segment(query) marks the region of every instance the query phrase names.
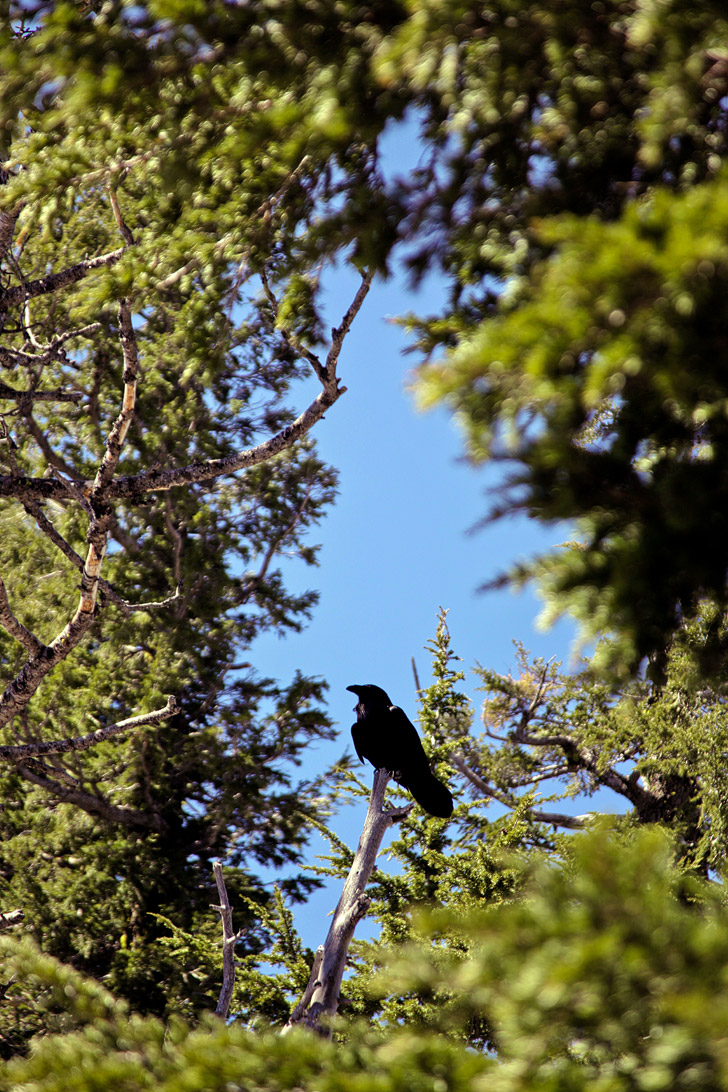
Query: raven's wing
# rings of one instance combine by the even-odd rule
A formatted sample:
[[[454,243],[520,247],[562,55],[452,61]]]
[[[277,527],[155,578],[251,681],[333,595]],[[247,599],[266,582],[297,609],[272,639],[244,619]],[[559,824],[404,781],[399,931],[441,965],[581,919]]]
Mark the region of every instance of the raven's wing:
[[[392,767],[406,776],[411,773],[430,772],[429,762],[416,729],[403,710],[396,706],[390,706],[389,710],[391,737],[389,745],[396,760]]]
[[[454,805],[452,796],[445,784],[432,774],[424,772],[410,777],[406,786],[419,805],[430,814],[442,818],[449,818],[453,811]]]
[[[398,779],[399,783],[409,790],[419,805],[431,814],[438,817],[447,818],[453,813],[453,799],[447,787],[432,774],[428,758],[416,729],[402,709],[392,705],[389,710],[392,735],[396,742],[399,759],[396,768],[399,774]]]
[[[362,750],[363,742],[361,728],[358,721],[352,725],[351,730],[352,737],[357,755],[359,759],[363,764],[366,760]]]
[[[398,738],[401,738],[404,744],[412,746],[414,750],[422,749],[420,738],[416,729],[404,711],[399,707],[393,705],[389,707],[388,711],[391,719],[391,726],[393,733],[397,733]]]

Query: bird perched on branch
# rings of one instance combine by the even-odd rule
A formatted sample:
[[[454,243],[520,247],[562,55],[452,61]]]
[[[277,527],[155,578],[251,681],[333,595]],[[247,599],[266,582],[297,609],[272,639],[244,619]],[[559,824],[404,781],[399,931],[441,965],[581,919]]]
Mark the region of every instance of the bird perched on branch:
[[[366,684],[346,687],[359,698],[355,710],[358,719],[351,729],[356,752],[361,761],[369,760],[374,767],[387,769],[398,783],[410,792],[418,804],[433,816],[448,818],[453,810],[453,799],[447,787],[431,773],[429,763],[416,729],[402,709],[394,705],[385,691],[376,685]]]

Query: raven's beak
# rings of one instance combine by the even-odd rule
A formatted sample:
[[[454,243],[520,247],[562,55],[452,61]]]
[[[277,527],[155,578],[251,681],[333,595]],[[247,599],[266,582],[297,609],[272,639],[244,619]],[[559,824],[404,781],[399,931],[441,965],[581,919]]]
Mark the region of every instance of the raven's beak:
[[[352,685],[347,687],[346,686],[347,691],[354,692],[359,698],[360,692],[361,687],[357,685]]]

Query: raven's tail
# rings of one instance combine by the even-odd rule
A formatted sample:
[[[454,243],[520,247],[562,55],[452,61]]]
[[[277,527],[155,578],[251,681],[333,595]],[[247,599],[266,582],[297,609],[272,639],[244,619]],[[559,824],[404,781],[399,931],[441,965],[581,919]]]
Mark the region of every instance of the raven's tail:
[[[449,818],[453,811],[454,804],[451,794],[445,784],[428,771],[423,771],[415,775],[407,776],[406,786],[418,804],[429,813],[434,816],[442,818]]]

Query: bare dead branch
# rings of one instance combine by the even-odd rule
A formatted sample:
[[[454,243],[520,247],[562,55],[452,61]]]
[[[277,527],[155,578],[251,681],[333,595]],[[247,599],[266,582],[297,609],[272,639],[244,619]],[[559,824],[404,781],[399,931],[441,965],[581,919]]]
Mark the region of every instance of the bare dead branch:
[[[84,577],[86,585],[82,590],[79,606],[73,617],[53,641],[32,659],[28,660],[14,680],[8,685],[0,698],[0,727],[5,726],[24,709],[46,675],[76,647],[87,632],[93,620],[94,601],[91,596],[93,578],[84,570]]]
[[[134,409],[137,375],[137,357],[128,300],[120,303],[120,336],[124,358],[124,392],[121,410],[108,438],[105,454],[91,488],[86,492],[73,481],[62,476],[55,466],[50,469],[65,491],[85,508],[91,518],[87,537],[89,544],[86,560],[81,571],[80,597],[75,614],[52,642],[26,664],[0,697],[0,727],[6,724],[25,707],[45,676],[75,648],[90,628],[96,611],[102,564],[106,552],[112,515],[103,494],[113,476]],[[19,499],[32,502],[34,498],[21,495]]]
[[[578,830],[585,828],[593,817],[591,813],[587,813],[576,816],[571,816],[564,813],[556,813],[546,812],[536,808],[530,809],[530,813],[535,820],[556,827]]]
[[[162,600],[144,602],[136,604],[122,598],[111,587],[106,581],[102,581],[100,586],[103,590],[110,589],[113,593],[115,602],[127,613],[131,613],[139,611],[150,611],[167,608],[183,600],[184,598],[181,587],[177,588],[174,593]]]
[[[339,385],[336,367],[344,339],[369,290],[373,274],[366,273],[358,290],[339,327],[332,330],[332,342],[327,358],[324,388],[302,413],[289,425],[254,447],[221,458],[194,462],[183,467],[165,470],[151,469],[136,475],[119,476],[109,481],[104,490],[104,501],[122,499],[133,503],[140,501],[150,492],[159,492],[182,486],[208,482],[267,461],[302,439],[348,388]],[[23,475],[0,476],[0,497],[11,496],[22,501],[37,499],[64,499],[66,482],[61,483],[44,478],[30,478]],[[96,484],[86,481],[80,489],[85,498],[90,498]],[[134,352],[129,340],[125,346],[125,354]],[[125,365],[132,365],[132,360],[125,355]]]
[[[89,498],[97,505],[113,475],[134,410],[137,375],[137,358],[128,300],[120,303],[120,337],[124,354],[124,392],[121,410],[108,438],[105,454],[89,493],[85,494],[74,481],[62,478],[61,483],[68,493],[86,508],[91,518],[88,534],[89,548],[82,571],[79,602],[75,614],[54,641],[26,664],[0,698],[0,726],[5,725],[25,707],[42,680],[80,641],[91,626],[96,609],[101,569],[108,542],[111,515],[105,505],[98,515]],[[52,467],[55,477],[60,478],[60,472]]]
[[[285,540],[292,534],[302,517],[309,500],[313,484],[309,482],[303,499],[292,519],[280,535],[271,540],[257,572],[249,577],[246,581],[243,592],[243,597],[247,598],[261,583],[264,579],[275,554]]]
[[[36,442],[48,465],[61,472],[64,477],[72,480],[76,477],[75,470],[64,461],[52,448],[46,436],[33,416],[30,405],[25,411],[24,418],[28,431]]]
[[[461,755],[451,754],[448,759],[478,791],[510,809],[514,809],[520,802],[512,794],[494,789],[469,766]],[[534,820],[540,822],[569,829],[583,829],[589,819],[589,815],[575,816],[570,816],[564,813],[558,813],[546,812],[531,806],[527,811]]]
[[[254,447],[221,458],[195,462],[184,467],[162,470],[155,467],[136,475],[115,476],[124,441],[134,413],[138,372],[138,358],[129,300],[119,302],[120,339],[124,358],[124,388],[122,407],[108,437],[104,456],[93,481],[76,481],[62,475],[56,466],[50,466],[54,478],[29,478],[18,473],[16,465],[11,465],[11,473],[0,477],[0,496],[14,496],[32,513],[40,527],[78,568],[77,556],[40,511],[38,500],[74,498],[89,514],[88,553],[81,569],[80,599],[74,615],[53,641],[25,664],[0,697],[0,728],[7,724],[24,709],[46,675],[73,650],[89,630],[96,612],[99,589],[105,589],[111,598],[120,599],[102,580],[101,571],[114,515],[110,504],[114,500],[141,501],[149,492],[166,491],[174,487],[206,482],[268,460],[292,446],[307,433],[346,390],[336,377],[336,365],[343,341],[368,291],[372,278],[367,272],[339,327],[333,330],[322,390],[294,422]],[[23,301],[79,279],[92,269],[115,262],[125,251],[121,249],[10,290],[1,302]],[[179,587],[175,595],[160,603],[143,604],[136,608],[121,601],[122,609],[150,609],[174,602],[180,595]]]
[[[0,260],[4,258],[11,248],[16,224],[22,208],[21,204],[13,210],[0,211]]]
[[[237,937],[233,928],[232,911],[223,875],[221,863],[215,862],[212,867],[217,887],[220,904],[212,907],[220,912],[223,930],[223,982],[217,1005],[214,1014],[225,1020],[228,1015],[234,987],[235,979],[234,947]]]
[[[481,777],[473,770],[461,755],[453,753],[448,756],[448,760],[480,793],[510,808],[514,807],[516,802],[508,793],[494,789]]]
[[[361,283],[350,306],[344,316],[341,325],[332,329],[332,341],[326,361],[326,368],[327,378],[330,383],[335,381],[338,360],[344,340],[354,319],[360,310],[372,284],[373,276],[373,271],[367,271],[363,274]]]
[[[89,493],[85,488],[86,483],[82,480],[67,476],[54,464],[49,467],[52,477],[61,484],[67,495],[65,499],[71,498],[76,501],[87,514],[92,521],[95,516],[89,498]]]
[[[194,462],[183,467],[166,470],[149,470],[136,475],[120,476],[111,481],[105,491],[105,499],[109,501],[121,499],[134,503],[144,500],[149,493],[166,491],[177,487],[212,481],[219,477],[258,465],[281,453],[303,438],[345,391],[345,386],[327,391],[322,391],[296,420],[276,434],[252,448],[222,458]],[[22,501],[48,499],[64,500],[68,495],[66,483],[46,478],[31,478],[21,475],[0,477],[0,496],[11,496]],[[85,481],[81,492],[86,497],[91,496],[92,482]]]
[[[5,417],[4,415],[0,414],[0,443],[6,447],[7,459],[10,469],[10,477],[17,477],[19,472],[15,452],[16,445]]]
[[[198,263],[198,259],[193,258],[184,265],[180,267],[176,270],[169,274],[161,280],[157,282],[156,287],[158,291],[165,291],[171,288],[176,284],[189,272],[196,267]]]
[[[393,823],[409,814],[412,806],[383,810],[385,790],[391,775],[388,770],[378,769],[374,775],[374,781],[364,826],[353,861],[333,917],[320,959],[315,959],[309,982],[301,999],[292,1012],[285,1030],[299,1023],[325,1036],[331,1036],[330,1022],[337,1012],[341,985],[349,946],[357,924],[366,913],[370,902],[365,893],[366,886],[374,868],[378,851],[385,833]]]
[[[84,560],[59,533],[45,514],[37,501],[26,501],[24,505],[25,510],[34,518],[39,528],[53,543],[60,552],[82,573],[84,568]],[[99,582],[100,589],[106,596],[126,613],[130,613],[131,607],[113,588],[107,581],[101,578]]]
[[[309,1005],[313,992],[317,985],[320,979],[320,971],[325,949],[323,945],[319,945],[315,953],[309,980],[300,999],[292,1011],[287,1025],[284,1027],[283,1032],[301,1021],[305,1012]]]
[[[327,374],[324,366],[314,352],[302,344],[295,333],[281,327],[280,332],[288,346],[298,355],[307,360],[315,374],[325,388],[327,382]],[[279,303],[270,285],[265,269],[261,269],[260,275],[265,294],[271,306],[275,318],[279,315]]]
[[[134,245],[135,240],[131,231],[127,224],[126,224],[122,215],[114,187],[110,183],[108,190],[113,213],[119,231],[125,243],[129,246]]]
[[[29,299],[43,295],[77,282],[84,278],[88,273],[96,269],[110,266],[116,263],[125,252],[126,247],[121,247],[116,250],[83,261],[58,272],[7,289],[0,300],[3,308],[7,308],[18,303],[24,303]]]
[[[131,319],[131,307],[129,299],[122,299],[119,305],[120,338],[124,360],[123,382],[124,388],[121,409],[107,439],[105,453],[92,487],[91,498],[99,498],[104,494],[115,473],[127,433],[134,415],[138,377],[138,356],[135,336]]]
[[[29,501],[24,504],[25,509],[35,520],[41,530],[81,573],[84,568],[84,560],[59,533],[45,514],[37,501]],[[148,611],[166,608],[183,599],[182,590],[179,585],[173,594],[160,601],[153,601],[135,604],[122,597],[107,580],[99,577],[99,591],[118,607],[127,615],[137,611]]]
[[[28,758],[62,753],[84,751],[102,742],[138,727],[160,723],[174,715],[178,710],[176,699],[171,696],[164,708],[145,714],[141,714],[106,726],[84,736],[46,741],[36,741],[24,744],[0,746],[0,759],[15,761]]]

